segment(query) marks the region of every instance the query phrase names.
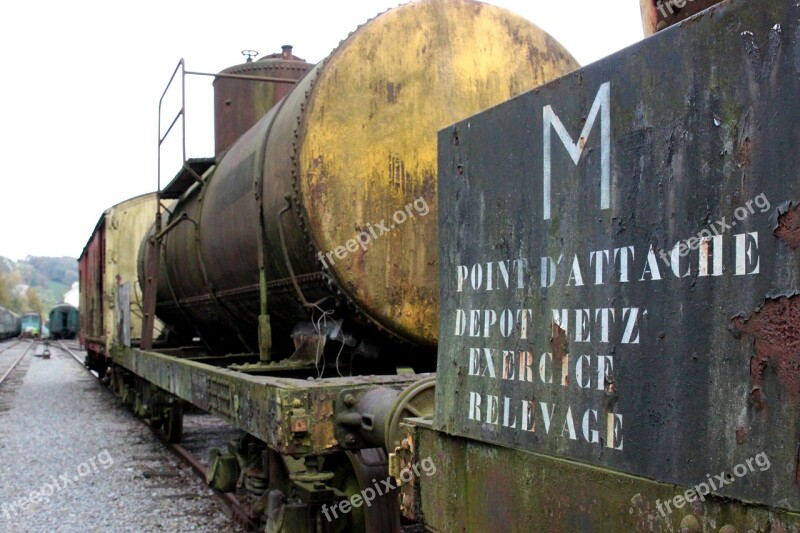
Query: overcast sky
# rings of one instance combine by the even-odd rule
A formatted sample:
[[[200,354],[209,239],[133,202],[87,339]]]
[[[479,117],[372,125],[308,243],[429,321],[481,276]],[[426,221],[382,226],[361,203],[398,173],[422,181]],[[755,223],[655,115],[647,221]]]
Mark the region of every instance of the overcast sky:
[[[3,72],[0,87],[3,109],[0,130],[3,171],[0,193],[0,255],[20,260],[26,256],[78,256],[104,209],[133,196],[156,190],[157,102],[177,61],[184,56],[188,70],[215,72],[242,62],[241,49],[256,49],[263,55],[280,51],[281,45],[292,44],[296,55],[314,63],[324,58],[354,29],[378,13],[402,3],[379,0],[297,0],[280,2],[228,0],[221,2],[170,0],[132,2],[40,0],[4,2],[0,27],[0,55]],[[495,0],[491,2],[524,16],[557,38],[583,66],[642,39],[638,0],[602,2],[595,0]],[[186,89],[192,97],[188,109],[187,148],[189,157],[213,157],[211,78],[196,78]],[[167,182],[176,173],[178,163],[170,162],[163,171]]]

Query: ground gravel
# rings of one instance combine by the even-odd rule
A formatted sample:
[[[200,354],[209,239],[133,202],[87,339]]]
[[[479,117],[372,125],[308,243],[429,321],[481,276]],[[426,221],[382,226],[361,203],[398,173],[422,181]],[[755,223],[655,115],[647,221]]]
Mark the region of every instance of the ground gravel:
[[[238,531],[211,496],[209,489],[109,392],[68,355],[54,348],[50,359],[35,358],[30,351],[11,388],[0,385],[0,531],[16,532],[155,531]],[[8,351],[25,348],[21,345]]]

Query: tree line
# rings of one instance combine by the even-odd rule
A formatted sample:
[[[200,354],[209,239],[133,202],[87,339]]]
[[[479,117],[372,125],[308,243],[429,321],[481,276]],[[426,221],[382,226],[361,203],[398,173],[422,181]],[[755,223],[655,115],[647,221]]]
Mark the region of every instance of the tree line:
[[[78,279],[78,267],[76,258],[66,257],[42,257],[30,256],[16,262],[0,255],[0,305],[18,313],[23,313],[29,311],[35,311],[43,314],[55,305],[63,302],[63,296]]]
[[[34,311],[44,315],[45,313],[45,308],[36,289],[32,287],[28,287],[24,292],[20,293],[12,289],[23,282],[22,281],[18,271],[4,273],[0,272],[0,306],[7,308],[19,314],[30,311]]]

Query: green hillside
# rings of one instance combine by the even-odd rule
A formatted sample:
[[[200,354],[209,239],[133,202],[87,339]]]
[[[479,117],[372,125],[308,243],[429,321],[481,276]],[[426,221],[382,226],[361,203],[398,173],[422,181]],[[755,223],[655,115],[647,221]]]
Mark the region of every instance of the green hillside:
[[[6,307],[18,313],[30,311],[38,311],[45,315],[55,305],[62,302],[63,294],[69,290],[74,282],[78,280],[78,270],[77,259],[69,257],[35,257],[29,256],[25,259],[16,262],[0,256],[0,306]]]

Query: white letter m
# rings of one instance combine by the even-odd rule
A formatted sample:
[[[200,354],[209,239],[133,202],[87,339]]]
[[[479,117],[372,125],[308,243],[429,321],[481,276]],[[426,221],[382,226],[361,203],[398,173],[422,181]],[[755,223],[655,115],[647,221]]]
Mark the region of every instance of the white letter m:
[[[555,130],[576,166],[584,150],[586,140],[600,112],[601,136],[601,186],[600,209],[610,209],[610,141],[611,125],[610,102],[610,82],[605,82],[600,86],[578,141],[574,142],[561,121],[550,105],[543,107],[543,216],[545,220],[551,219],[551,126]]]

